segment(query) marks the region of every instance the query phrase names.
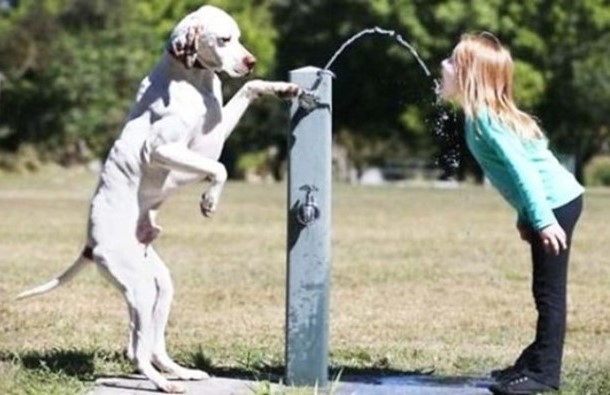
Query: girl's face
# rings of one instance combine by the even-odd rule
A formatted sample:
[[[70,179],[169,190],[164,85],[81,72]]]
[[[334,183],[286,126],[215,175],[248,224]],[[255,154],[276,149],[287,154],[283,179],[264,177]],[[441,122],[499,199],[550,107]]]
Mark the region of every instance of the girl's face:
[[[442,61],[441,65],[442,77],[441,85],[438,89],[438,93],[440,97],[446,100],[449,100],[457,98],[458,92],[457,73],[454,65],[453,56]]]

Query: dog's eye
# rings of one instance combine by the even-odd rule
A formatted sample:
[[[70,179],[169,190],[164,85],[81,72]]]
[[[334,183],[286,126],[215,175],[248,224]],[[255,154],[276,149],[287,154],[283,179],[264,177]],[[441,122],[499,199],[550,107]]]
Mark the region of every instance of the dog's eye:
[[[220,37],[219,40],[220,43],[225,44],[229,43],[231,41],[231,37]]]

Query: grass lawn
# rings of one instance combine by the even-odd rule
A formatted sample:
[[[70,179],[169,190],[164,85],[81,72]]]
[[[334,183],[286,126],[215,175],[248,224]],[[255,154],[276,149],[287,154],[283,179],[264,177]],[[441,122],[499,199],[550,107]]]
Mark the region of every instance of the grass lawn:
[[[481,375],[510,363],[534,335],[535,311],[530,293],[530,263],[527,246],[520,241],[514,227],[515,215],[493,190],[471,186],[453,190],[391,187],[370,188],[336,185],[333,192],[333,246],[330,337],[331,363],[336,369],[403,372],[431,371],[440,376]],[[127,311],[119,294],[92,267],[85,270],[71,284],[43,297],[17,302],[12,299],[18,292],[47,280],[71,263],[82,247],[89,199],[95,185],[95,176],[82,172],[47,171],[33,176],[0,176],[0,394],[82,394],[98,375],[133,372],[122,353],[127,340]],[[228,184],[216,217],[206,220],[199,214],[198,201],[202,186],[187,188],[169,200],[158,218],[165,230],[156,244],[172,271],[176,293],[168,334],[169,349],[179,362],[220,374],[249,374],[262,380],[283,367],[286,240],[286,185]],[[610,190],[589,190],[586,195],[585,210],[575,236],[571,262],[568,329],[564,363],[564,395],[610,394]]]

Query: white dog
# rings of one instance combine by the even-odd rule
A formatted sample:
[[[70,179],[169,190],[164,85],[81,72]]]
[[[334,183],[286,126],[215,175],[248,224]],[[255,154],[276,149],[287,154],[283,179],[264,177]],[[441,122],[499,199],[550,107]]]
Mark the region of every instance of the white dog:
[[[173,287],[168,268],[150,244],[162,230],[155,222],[155,214],[166,198],[180,186],[205,179],[210,180],[210,188],[202,195],[200,206],[203,216],[210,216],[216,211],[220,195],[227,177],[226,169],[218,160],[224,143],[253,99],[266,94],[273,94],[287,98],[296,97],[300,92],[299,86],[283,82],[251,81],[246,83],[226,105],[222,106],[221,83],[215,72],[223,71],[233,78],[250,74],[256,60],[240,43],[240,31],[235,21],[226,12],[211,6],[203,6],[180,21],[173,31],[166,52],[153,70],[141,83],[136,101],[119,139],[115,142],[103,168],[98,186],[91,203],[86,247],[74,263],[62,274],[45,284],[21,294],[20,298],[41,294],[57,287],[71,278],[89,261],[93,260],[121,291],[127,303],[130,320],[130,334],[127,353],[138,369],[164,392],[184,392],[184,387],[180,383],[168,381],[155,367],[185,380],[197,380],[209,377],[204,371],[187,369],[176,364],[167,354],[164,336],[173,294]]]

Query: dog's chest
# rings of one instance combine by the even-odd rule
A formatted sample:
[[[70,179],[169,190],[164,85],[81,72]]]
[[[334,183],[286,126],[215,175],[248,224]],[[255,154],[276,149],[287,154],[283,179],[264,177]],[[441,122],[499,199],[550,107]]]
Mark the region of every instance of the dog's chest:
[[[222,109],[220,103],[217,98],[211,95],[204,95],[204,99],[206,110],[190,142],[190,148],[204,156],[211,159],[218,159],[224,146],[225,136],[223,131],[216,128],[222,120]]]

